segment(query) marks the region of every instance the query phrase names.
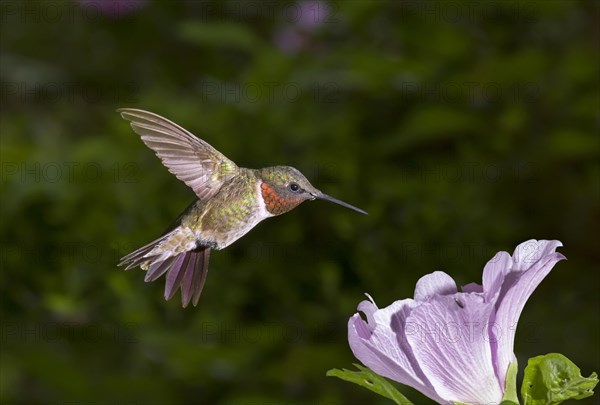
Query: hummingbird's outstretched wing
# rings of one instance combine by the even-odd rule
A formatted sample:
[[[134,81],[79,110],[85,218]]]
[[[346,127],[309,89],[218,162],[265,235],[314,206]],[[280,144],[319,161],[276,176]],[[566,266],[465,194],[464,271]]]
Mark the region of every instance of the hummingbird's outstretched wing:
[[[168,170],[190,187],[201,200],[207,199],[215,195],[225,181],[236,175],[238,166],[207,143],[192,134],[183,128],[169,120],[151,112],[137,109],[122,108],[117,110],[123,118],[131,122],[131,126],[136,133],[140,135],[143,142],[150,148],[154,150]]]

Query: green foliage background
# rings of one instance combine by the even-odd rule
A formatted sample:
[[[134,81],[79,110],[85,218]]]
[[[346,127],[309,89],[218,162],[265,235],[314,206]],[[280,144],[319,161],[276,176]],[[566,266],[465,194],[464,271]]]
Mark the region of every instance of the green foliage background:
[[[2,170],[0,403],[12,404],[107,403],[116,404],[263,403],[366,403],[376,400],[371,393],[324,375],[326,370],[355,363],[346,341],[346,322],[368,291],[381,307],[411,295],[418,277],[441,268],[462,284],[479,280],[485,262],[500,250],[510,251],[527,238],[562,240],[568,261],[559,263],[533,295],[521,318],[514,347],[522,369],[530,357],[557,350],[572,359],[586,375],[599,370],[599,232],[600,215],[598,1],[392,2],[352,0],[328,3],[325,21],[308,27],[283,13],[294,3],[225,3],[148,1],[122,17],[83,13],[78,2],[1,2],[1,107],[0,125]],[[209,276],[199,307],[182,310],[178,300],[163,301],[163,281],[145,284],[141,270],[125,272],[115,266],[119,257],[157,237],[193,199],[193,194],[166,170],[114,110],[119,107],[143,108],[164,115],[197,134],[243,167],[289,164],[298,167],[320,189],[369,211],[368,218],[325,202],[306,203],[291,213],[263,223],[232,247],[212,255]],[[300,38],[300,46],[286,45],[285,34]],[[404,392],[418,404],[428,401],[415,392]]]

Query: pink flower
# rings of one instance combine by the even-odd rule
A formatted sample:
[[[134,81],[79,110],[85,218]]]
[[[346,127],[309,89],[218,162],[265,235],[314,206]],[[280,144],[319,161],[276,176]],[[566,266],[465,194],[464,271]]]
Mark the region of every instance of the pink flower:
[[[486,265],[483,271],[483,285],[472,283],[465,286],[458,292],[454,280],[447,274],[439,271],[423,276],[417,283],[413,299],[400,300],[383,309],[378,309],[373,300],[361,302],[357,308],[367,316],[367,323],[356,313],[348,322],[348,336],[350,347],[357,358],[376,373],[417,389],[428,397],[441,403],[455,402],[474,403],[500,403],[504,395],[507,371],[511,362],[516,362],[513,349],[516,326],[521,312],[528,298],[557,262],[566,258],[554,250],[562,245],[560,241],[530,240],[518,245],[512,257],[506,252],[499,252]]]

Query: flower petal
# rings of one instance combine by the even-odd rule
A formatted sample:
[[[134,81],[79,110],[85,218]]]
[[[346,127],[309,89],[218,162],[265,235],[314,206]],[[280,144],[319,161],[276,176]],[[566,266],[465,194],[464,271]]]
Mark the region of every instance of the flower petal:
[[[515,252],[513,269],[520,269],[511,273],[512,279],[505,281],[501,294],[496,303],[496,314],[490,331],[492,351],[494,355],[494,361],[496,372],[499,377],[500,384],[504,385],[505,377],[509,364],[514,359],[514,339],[517,323],[523,308],[529,297],[558,261],[566,259],[561,253],[555,252],[555,248],[563,245],[558,241],[535,241],[536,248],[531,250],[532,240],[518,246]],[[531,265],[534,257],[538,260]]]
[[[531,239],[517,246],[513,254],[513,267],[515,271],[519,271],[521,272],[527,270],[543,258],[555,252],[557,248],[562,246],[561,242],[557,240],[541,240],[539,241]]]
[[[459,293],[453,296],[438,296],[414,309],[407,320],[407,324],[413,324],[416,332],[407,336],[416,360],[438,394],[442,397],[444,402],[457,401],[468,403],[501,403],[503,390],[499,384],[493,365],[491,351],[486,328],[494,309],[493,304],[485,302],[480,294]]]
[[[483,293],[483,289],[482,285],[473,282],[462,286],[461,291],[464,293]]]
[[[485,302],[491,302],[495,300],[499,294],[507,273],[511,270],[513,262],[509,254],[503,251],[497,253],[493,258],[488,261],[484,268],[482,278],[484,293]]]
[[[367,318],[367,325],[370,331],[373,332],[377,324],[377,323],[374,317],[374,313],[378,310],[378,308],[375,303],[371,300],[372,301],[363,300],[365,301],[360,302],[358,306],[358,311],[363,312]]]
[[[397,301],[385,308],[377,311],[373,314],[376,324],[375,326],[369,325],[357,314],[350,318],[348,325],[348,338],[350,347],[356,358],[376,373],[406,385],[413,387],[434,400],[441,401],[441,397],[436,393],[416,362],[412,353],[405,334],[405,321],[407,316],[418,303],[410,299]],[[365,306],[367,301],[363,301],[360,306]]]
[[[450,295],[456,293],[457,289],[455,281],[447,274],[441,271],[436,271],[422,277],[418,280],[415,288],[414,299],[418,301],[425,301],[436,295]]]

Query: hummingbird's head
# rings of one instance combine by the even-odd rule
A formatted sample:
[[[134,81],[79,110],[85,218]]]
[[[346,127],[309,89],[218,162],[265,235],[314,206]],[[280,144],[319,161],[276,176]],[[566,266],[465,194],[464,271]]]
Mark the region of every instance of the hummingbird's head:
[[[323,193],[312,185],[301,172],[292,167],[286,166],[278,166],[260,169],[260,176],[262,180],[261,189],[262,196],[267,210],[274,215],[280,215],[293,209],[303,202],[307,200],[321,199],[330,201],[354,210],[361,213],[366,214],[366,212],[349,204],[329,196]]]

